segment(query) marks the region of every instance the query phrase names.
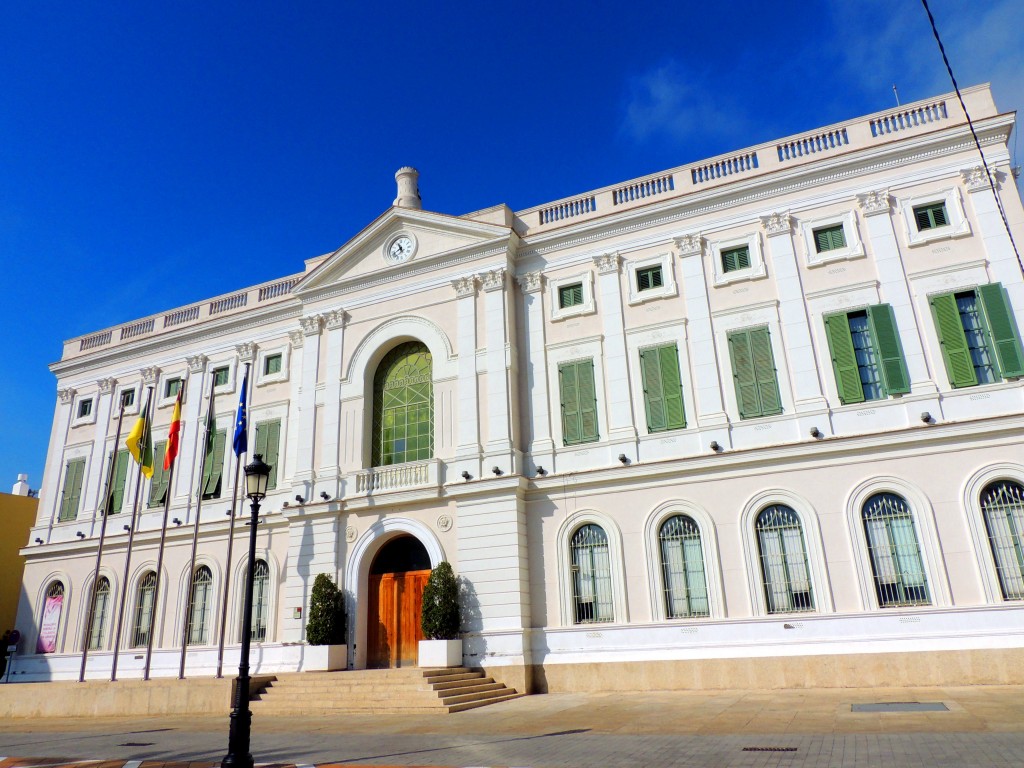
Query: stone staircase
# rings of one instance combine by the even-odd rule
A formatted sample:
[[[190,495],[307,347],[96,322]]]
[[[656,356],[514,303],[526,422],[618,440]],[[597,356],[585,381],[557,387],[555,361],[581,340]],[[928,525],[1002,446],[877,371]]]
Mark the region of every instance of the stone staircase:
[[[512,699],[522,695],[478,671],[459,667],[455,668],[410,668],[281,674],[253,697],[250,706],[254,715],[308,715],[338,713],[395,714],[408,713],[453,713]]]

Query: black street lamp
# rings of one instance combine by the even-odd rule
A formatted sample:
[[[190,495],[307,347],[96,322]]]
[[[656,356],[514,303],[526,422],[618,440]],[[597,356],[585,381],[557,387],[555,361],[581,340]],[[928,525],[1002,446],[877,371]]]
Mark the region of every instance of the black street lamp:
[[[246,495],[251,502],[250,536],[243,608],[243,621],[238,678],[235,685],[235,704],[230,716],[229,739],[228,751],[221,763],[222,768],[253,768],[254,762],[250,752],[251,714],[249,707],[249,689],[250,685],[249,663],[252,617],[252,598],[254,583],[254,567],[256,548],[256,537],[260,502],[265,498],[270,474],[272,467],[264,463],[260,454],[255,454],[252,462],[244,468],[246,480]]]

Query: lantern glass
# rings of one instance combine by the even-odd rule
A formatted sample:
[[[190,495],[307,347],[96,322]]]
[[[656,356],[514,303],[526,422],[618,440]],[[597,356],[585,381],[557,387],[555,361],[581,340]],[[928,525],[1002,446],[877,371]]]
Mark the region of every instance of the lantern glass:
[[[259,501],[266,497],[269,478],[272,467],[263,462],[262,455],[256,453],[252,462],[245,467],[246,485],[246,494],[249,499],[253,501]]]

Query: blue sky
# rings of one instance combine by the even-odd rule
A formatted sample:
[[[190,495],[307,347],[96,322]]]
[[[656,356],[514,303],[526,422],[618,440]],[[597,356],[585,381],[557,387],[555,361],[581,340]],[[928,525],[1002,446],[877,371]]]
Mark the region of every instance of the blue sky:
[[[58,359],[64,339],[301,270],[302,260],[337,248],[390,205],[394,195],[393,172],[403,164],[418,167],[425,208],[456,215],[501,203],[519,209],[892,106],[894,82],[904,103],[952,90],[919,1],[688,3],[525,3],[506,9],[478,4],[356,3],[183,2],[159,4],[113,1],[100,4],[7,3],[0,15],[0,250],[8,294],[0,305],[7,359],[0,385],[0,490],[6,491],[22,471],[39,487],[53,414],[56,382],[46,365]],[[932,8],[961,86],[991,81],[1001,110],[1024,105],[1024,2],[932,0]]]

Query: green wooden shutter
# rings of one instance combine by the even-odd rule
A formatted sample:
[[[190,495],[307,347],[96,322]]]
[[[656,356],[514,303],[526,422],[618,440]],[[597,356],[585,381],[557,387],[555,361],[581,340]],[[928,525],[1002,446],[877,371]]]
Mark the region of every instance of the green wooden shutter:
[[[80,501],[81,491],[86,461],[84,458],[70,460],[66,465],[64,486],[59,517],[59,521],[67,521],[76,519]]]
[[[988,284],[977,288],[987,320],[1000,371],[1003,377],[1017,377],[1024,376],[1024,355],[1010,306],[1006,300],[1002,285],[998,283]]]
[[[824,318],[827,338],[832,360],[840,401],[844,404],[860,403],[865,400],[847,315],[846,313],[831,314]]]
[[[880,304],[867,307],[869,324],[880,360],[884,386],[889,395],[910,393],[910,382],[893,310],[890,304]]]
[[[954,294],[950,293],[932,297],[930,303],[935,321],[944,360],[951,385],[956,388],[976,385],[978,381],[970,355]]]
[[[655,348],[640,351],[642,380],[645,398],[648,432],[664,431],[667,427],[667,422],[664,393],[662,384],[661,361],[659,349]]]
[[[761,405],[762,415],[774,415],[782,412],[782,407],[768,328],[764,327],[750,331],[750,344]]]
[[[110,491],[108,499],[108,506],[109,514],[116,514],[120,512],[122,508],[124,498],[129,460],[130,455],[127,450],[122,450],[117,452],[116,463],[114,471],[113,487]]]
[[[224,461],[224,453],[226,438],[226,433],[223,429],[215,433],[212,451],[205,455],[204,466],[203,497],[207,499],[212,498],[219,498],[221,494],[221,478]]]
[[[728,334],[728,343],[732,365],[738,406],[741,419],[745,419],[762,415],[754,364],[750,347],[750,331],[739,331]]]
[[[662,377],[662,389],[664,396],[667,429],[678,429],[686,426],[677,346],[673,344],[664,346],[659,349],[660,365]]]
[[[581,441],[579,404],[579,397],[575,363],[567,363],[559,366],[559,374],[563,435],[563,441],[567,446]]]
[[[164,503],[168,485],[168,472],[163,469],[166,447],[166,442],[159,442],[154,447],[154,473],[151,481],[148,502],[148,506],[152,507],[161,505]]]
[[[581,442],[597,441],[598,437],[596,394],[593,360],[577,362],[577,379],[579,390],[579,402]]]
[[[277,465],[279,458],[280,430],[281,424],[280,419],[262,423],[257,426],[256,448],[254,452],[262,455],[264,462],[271,467],[271,473],[268,482],[268,490],[276,489],[276,479],[279,473]]]

